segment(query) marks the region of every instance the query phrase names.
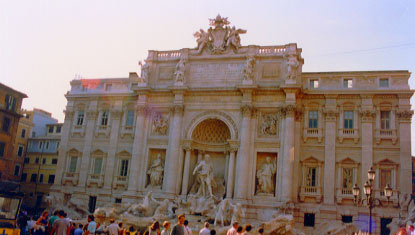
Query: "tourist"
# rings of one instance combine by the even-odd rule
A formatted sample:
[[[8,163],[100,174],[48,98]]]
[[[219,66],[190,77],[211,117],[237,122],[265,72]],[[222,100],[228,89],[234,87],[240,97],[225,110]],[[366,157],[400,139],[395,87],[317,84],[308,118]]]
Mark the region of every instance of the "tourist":
[[[259,228],[258,230],[258,234],[262,234],[260,235],[264,234],[264,229],[263,228]]]
[[[102,224],[98,223],[97,222],[95,234],[101,234],[106,233],[104,231],[104,227],[100,225]]]
[[[210,235],[216,235],[216,230],[212,229],[211,231],[210,229]]]
[[[121,222],[118,223],[119,229],[119,235],[123,235],[125,231],[125,229],[123,227],[123,223]]]
[[[191,231],[190,227],[188,227],[189,222],[186,220],[184,222],[184,235],[192,235],[192,229]]]
[[[244,228],[244,233],[242,234],[247,235],[251,235],[251,232],[250,231],[252,230],[252,226],[250,224],[246,224]]]
[[[91,235],[95,235],[96,230],[97,226],[96,222],[94,221],[94,217],[93,215],[89,215],[88,218],[88,224],[86,232],[86,235],[91,234]]]
[[[27,229],[30,235],[33,235],[34,233],[33,229],[34,225],[36,222],[34,219],[34,217],[30,217],[30,218],[27,223]]]
[[[234,221],[232,224],[232,228],[231,228],[227,231],[227,235],[235,235],[237,234],[237,230],[239,226],[239,225],[238,221]]]
[[[58,215],[59,219],[55,220],[52,227],[50,234],[51,235],[55,234],[56,235],[69,235],[70,233],[70,224],[67,219],[66,221],[65,218],[65,212],[62,210],[60,210],[57,215]]]
[[[19,227],[21,231],[21,233],[22,235],[26,235],[28,234],[27,223],[28,225],[29,216],[28,218],[27,213],[26,211],[22,211],[21,215],[19,217],[17,222]]]
[[[243,229],[243,227],[242,226],[238,226],[237,230],[237,234],[240,235],[242,235]]]
[[[35,232],[33,233],[36,235],[45,235],[46,230],[48,222],[48,211],[46,210],[44,211],[43,211],[41,215],[34,225]]]
[[[81,224],[79,224],[78,229],[77,227],[74,231],[74,235],[82,235],[83,233],[83,225]]]
[[[49,219],[49,226],[52,227],[54,222],[58,219],[59,219],[58,214],[59,210],[55,210],[53,214]]]
[[[169,231],[168,231],[170,227],[170,222],[168,221],[164,221],[163,224],[163,229],[161,233],[161,235],[169,235]]]
[[[184,235],[184,226],[185,216],[186,215],[182,214],[178,216],[178,224],[175,225],[172,230],[171,235]]]
[[[110,225],[105,228],[104,231],[109,233],[109,235],[119,235],[120,229],[120,227],[115,223],[115,219],[110,219]]]
[[[130,226],[129,229],[129,234],[131,235],[135,235],[136,233],[136,232],[133,226]]]
[[[160,235],[160,225],[158,221],[154,221],[150,227],[149,226],[148,233],[150,235]]]
[[[201,229],[199,233],[199,235],[210,235],[209,224],[210,223],[206,222],[204,224],[204,228]]]

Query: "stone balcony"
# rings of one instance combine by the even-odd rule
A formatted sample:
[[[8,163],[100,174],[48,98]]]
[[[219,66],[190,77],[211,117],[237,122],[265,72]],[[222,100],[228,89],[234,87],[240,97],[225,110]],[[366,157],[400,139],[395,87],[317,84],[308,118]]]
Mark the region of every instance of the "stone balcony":
[[[316,186],[301,186],[300,193],[300,201],[304,202],[306,198],[314,198],[318,204],[319,203],[322,201],[322,187]]]
[[[111,129],[111,126],[109,125],[97,125],[95,131],[95,136],[97,137],[101,135],[102,135],[106,137],[108,137],[110,133]]]
[[[318,142],[321,143],[323,136],[323,129],[321,128],[304,128],[303,137],[304,142],[308,141],[306,140],[312,138],[317,138]]]
[[[72,136],[76,135],[76,134],[81,136],[82,138],[85,134],[85,125],[74,125],[72,129]]]
[[[104,183],[104,175],[102,174],[88,174],[87,182],[87,186],[90,187],[93,185],[96,185],[98,187],[103,187]]]
[[[339,204],[344,200],[352,200],[354,199],[353,192],[351,188],[337,188],[336,191],[336,199]]]
[[[355,143],[359,143],[358,142],[360,138],[359,131],[359,129],[347,129],[339,128],[338,131],[338,138],[341,144],[342,142],[343,144],[344,139],[353,139]]]
[[[130,176],[115,176],[114,179],[113,184],[113,188],[116,189],[121,188],[119,187],[126,189],[128,188],[128,177]]]
[[[127,136],[134,137],[135,133],[135,126],[122,126],[120,132],[121,138],[123,138]]]
[[[391,140],[393,144],[396,144],[398,139],[397,134],[397,130],[395,129],[375,129],[375,138],[376,144],[380,144],[381,140]]]
[[[73,185],[77,185],[79,180],[79,173],[69,172],[65,172],[62,180],[62,184],[64,185],[68,183],[71,183]]]

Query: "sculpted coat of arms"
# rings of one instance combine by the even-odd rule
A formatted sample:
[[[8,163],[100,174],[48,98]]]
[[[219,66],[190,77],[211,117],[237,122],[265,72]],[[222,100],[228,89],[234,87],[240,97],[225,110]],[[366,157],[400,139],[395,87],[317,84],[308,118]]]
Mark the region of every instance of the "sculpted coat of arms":
[[[231,27],[229,25],[230,23],[227,19],[227,17],[222,17],[219,15],[213,19],[209,19],[210,23],[210,27],[207,32],[202,29],[195,33],[194,32],[194,37],[197,38],[197,45],[196,50],[199,55],[206,47],[212,54],[222,54],[230,48],[236,53],[241,46],[239,34],[244,34],[248,31],[241,29],[236,29],[235,26]]]

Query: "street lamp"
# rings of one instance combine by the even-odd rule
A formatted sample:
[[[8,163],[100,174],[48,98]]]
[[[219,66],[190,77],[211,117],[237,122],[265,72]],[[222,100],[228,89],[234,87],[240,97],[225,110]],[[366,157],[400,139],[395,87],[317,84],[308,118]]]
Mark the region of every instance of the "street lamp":
[[[372,167],[368,170],[368,179],[363,186],[363,191],[366,197],[367,198],[365,198],[361,200],[359,199],[360,193],[360,188],[359,188],[356,183],[352,189],[354,200],[355,205],[361,206],[366,205],[369,209],[369,232],[371,235],[372,231],[372,209],[376,207],[383,206],[382,201],[374,197],[373,192],[374,194],[373,187],[374,183],[375,175],[376,174]],[[389,203],[390,198],[393,194],[393,190],[389,184],[388,183],[384,189],[384,194],[386,197]]]

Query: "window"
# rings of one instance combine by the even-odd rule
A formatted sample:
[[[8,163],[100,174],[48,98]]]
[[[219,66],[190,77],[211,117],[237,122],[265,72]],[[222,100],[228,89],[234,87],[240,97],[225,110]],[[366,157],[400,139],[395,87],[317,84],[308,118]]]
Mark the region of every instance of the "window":
[[[351,190],[353,187],[353,179],[354,177],[353,172],[353,168],[343,168],[342,185],[342,189],[347,189]]]
[[[381,118],[381,129],[390,129],[390,111],[382,111],[380,112]]]
[[[319,81],[316,79],[311,79],[310,82],[310,89],[314,89],[318,88],[319,84]]]
[[[55,175],[49,175],[48,182],[49,184],[53,184],[55,179]]]
[[[108,124],[109,111],[104,111],[102,112],[101,121],[101,125],[103,126],[107,126]]]
[[[43,158],[42,160],[42,164],[45,165],[46,163],[46,158]]]
[[[127,176],[128,172],[128,168],[129,160],[127,159],[123,159],[119,162],[121,163],[120,166],[120,171],[119,169],[120,174],[118,175],[123,176]]]
[[[354,112],[352,111],[344,111],[344,129],[353,129],[353,120]]]
[[[27,130],[23,129],[21,131],[21,138],[25,138],[26,131]]]
[[[115,202],[116,204],[120,204],[122,202],[122,198],[115,198]]]
[[[7,133],[9,132],[10,128],[10,122],[11,122],[10,118],[6,117],[4,117],[3,121],[2,130]]]
[[[19,176],[20,172],[20,165],[16,164],[14,170],[14,176]]]
[[[39,149],[42,150],[43,145],[43,141],[40,141],[39,144]]]
[[[53,126],[49,126],[48,129],[48,133],[53,133],[54,127]]]
[[[56,150],[60,150],[59,149],[60,142],[58,140],[56,143]]]
[[[27,173],[22,173],[21,180],[21,182],[26,182],[27,178]]]
[[[305,213],[304,216],[304,226],[307,227],[314,227],[315,223],[315,214],[313,213]]]
[[[89,198],[88,208],[90,213],[93,213],[95,210],[96,203],[97,197],[91,196]]]
[[[38,164],[39,164],[39,160],[38,156],[35,160],[35,163]]]
[[[380,172],[380,179],[379,183],[380,183],[379,187],[382,192],[383,190],[386,186],[388,183],[393,189],[392,178],[392,169],[381,169]]]
[[[15,111],[16,101],[16,100],[13,96],[9,95],[6,95],[5,98],[6,109],[8,110]]]
[[[23,145],[19,145],[18,148],[17,154],[20,158],[21,157],[23,156],[24,146]]]
[[[84,116],[84,111],[80,111],[78,112],[77,121],[77,125],[81,126],[82,124],[83,126]]]
[[[57,164],[58,159],[57,158],[53,158],[52,160],[52,164],[55,165]]]
[[[32,131],[32,138],[35,137],[36,137],[36,132],[34,131]]]
[[[342,218],[342,222],[345,223],[352,223],[353,221],[353,216],[344,216],[343,214]]]
[[[45,144],[45,148],[48,149],[49,149],[49,141],[46,141]]]
[[[318,128],[318,111],[309,111],[309,128]]]
[[[105,84],[105,90],[106,92],[110,92],[112,87],[112,84]]]
[[[24,158],[24,163],[29,163],[30,161],[30,159],[28,158]]]
[[[68,169],[70,173],[74,173],[76,172],[77,162],[77,157],[72,156],[70,159],[69,169]]]
[[[61,133],[61,127],[63,126],[56,126],[56,133]]]
[[[36,183],[37,178],[37,174],[32,174],[31,177],[30,182],[35,183]]]
[[[39,183],[43,183],[43,181],[44,175],[42,174],[40,174],[39,181]]]
[[[133,126],[134,122],[134,110],[128,110],[127,113],[126,121],[126,125],[124,125],[130,127]]]
[[[103,158],[94,158],[94,165],[93,174],[101,174],[101,173]]]
[[[389,79],[385,78],[387,79],[380,79],[379,82],[379,86],[383,88],[388,88],[389,86]]]
[[[306,186],[309,187],[316,187],[317,185],[317,168],[315,167],[307,167],[306,170]]]
[[[353,88],[353,80],[351,79],[344,79],[343,82],[343,87],[346,88]]]
[[[0,142],[0,157],[3,157],[4,156],[5,148],[5,143],[4,142]]]

